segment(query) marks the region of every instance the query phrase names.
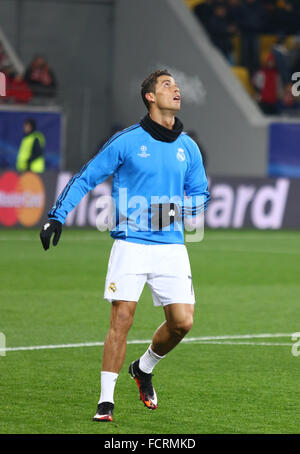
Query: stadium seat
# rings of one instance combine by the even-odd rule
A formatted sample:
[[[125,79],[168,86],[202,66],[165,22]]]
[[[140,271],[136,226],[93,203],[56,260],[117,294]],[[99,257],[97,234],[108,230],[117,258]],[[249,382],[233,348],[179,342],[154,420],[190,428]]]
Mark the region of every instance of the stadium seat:
[[[261,35],[259,39],[260,43],[260,60],[261,64],[263,64],[265,60],[267,55],[271,52],[272,48],[276,43],[278,39],[278,35]],[[285,42],[288,49],[291,49],[293,46],[293,37],[294,36],[290,35],[286,37]]]
[[[240,66],[232,66],[232,70],[235,75],[239,80],[246,90],[250,96],[253,96],[254,94],[254,90],[250,80],[249,73],[247,69],[247,68]]]
[[[200,4],[205,2],[205,0],[185,0],[185,2],[189,8],[193,9],[196,6]]]
[[[241,41],[240,36],[241,35],[237,34],[235,35],[234,35],[232,40],[233,48],[233,53],[234,61],[237,65],[241,60]]]

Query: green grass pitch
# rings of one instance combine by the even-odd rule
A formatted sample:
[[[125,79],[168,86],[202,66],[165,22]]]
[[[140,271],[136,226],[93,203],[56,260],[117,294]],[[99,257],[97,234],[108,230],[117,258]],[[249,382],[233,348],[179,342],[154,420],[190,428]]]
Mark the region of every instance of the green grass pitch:
[[[7,351],[6,356],[0,356],[0,433],[23,434],[67,433],[76,434],[249,434],[300,433],[299,412],[300,356],[293,356],[291,333],[300,332],[300,232],[223,231],[205,231],[204,242],[187,243],[192,269],[194,287],[197,301],[194,327],[187,337],[196,339],[192,342],[183,342],[155,368],[153,382],[159,398],[159,409],[151,412],[139,401],[137,386],[129,377],[127,365],[145,351],[147,343],[129,343],[125,363],[119,377],[115,393],[115,422],[107,424],[92,422],[99,396],[102,346]],[[59,245],[46,252],[42,250],[37,230],[0,231],[0,331],[6,335],[6,348],[104,341],[109,324],[110,304],[102,299],[107,263],[112,241],[108,234],[92,230],[64,230]],[[134,323],[128,340],[147,340],[164,318],[162,308],[153,308],[150,290],[146,286],[138,305]],[[273,334],[269,337],[252,337],[260,334]],[[226,338],[202,340],[219,336]]]

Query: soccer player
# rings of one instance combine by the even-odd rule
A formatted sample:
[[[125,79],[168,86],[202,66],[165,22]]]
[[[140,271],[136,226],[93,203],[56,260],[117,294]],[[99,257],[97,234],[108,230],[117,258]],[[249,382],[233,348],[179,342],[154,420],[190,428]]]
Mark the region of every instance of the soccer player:
[[[114,241],[109,259],[104,296],[111,304],[111,320],[103,351],[101,379],[101,393],[94,421],[113,421],[114,390],[119,373],[125,359],[127,335],[132,324],[136,307],[145,283],[149,285],[155,306],[163,306],[166,320],[155,331],[151,344],[140,358],[130,364],[128,373],[136,381],[141,401],[152,411],[158,407],[157,395],[152,384],[152,372],[155,366],[179,343],[192,327],[195,299],[189,260],[184,241],[184,228],[183,217],[193,217],[205,210],[209,199],[206,177],[200,150],[194,141],[184,132],[182,123],[175,115],[180,110],[181,102],[180,90],[171,74],[166,70],[157,70],[149,75],[142,83],[141,95],[149,113],[138,123],[112,136],[93,159],[86,164],[67,184],[48,216],[48,221],[42,228],[40,235],[44,250],[49,249],[51,237],[54,232],[53,246],[57,244],[67,215],[79,202],[85,194],[113,174],[112,195],[115,205],[114,225],[110,233]]]

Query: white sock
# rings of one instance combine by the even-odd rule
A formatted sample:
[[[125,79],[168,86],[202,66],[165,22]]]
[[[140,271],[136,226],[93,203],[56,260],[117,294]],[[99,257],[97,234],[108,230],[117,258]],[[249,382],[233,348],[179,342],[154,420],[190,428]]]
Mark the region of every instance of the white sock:
[[[165,357],[165,354],[164,356],[160,356],[153,352],[150,346],[149,346],[145,353],[142,355],[139,361],[139,368],[145,373],[151,373],[153,369],[161,359]]]
[[[114,403],[113,394],[114,396],[114,390],[118,376],[118,374],[113,372],[109,372],[103,371],[101,373],[101,391],[100,398],[98,403],[105,402],[109,402]]]

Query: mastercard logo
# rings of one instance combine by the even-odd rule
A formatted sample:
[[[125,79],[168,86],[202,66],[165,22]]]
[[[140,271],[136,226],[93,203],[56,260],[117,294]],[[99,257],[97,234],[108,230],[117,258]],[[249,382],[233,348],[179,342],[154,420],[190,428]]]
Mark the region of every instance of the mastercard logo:
[[[19,223],[24,226],[29,227],[35,225],[40,219],[43,213],[45,205],[45,191],[43,183],[40,177],[36,174],[29,172],[20,175],[12,171],[4,172],[0,177],[0,223],[4,226],[10,227]]]

